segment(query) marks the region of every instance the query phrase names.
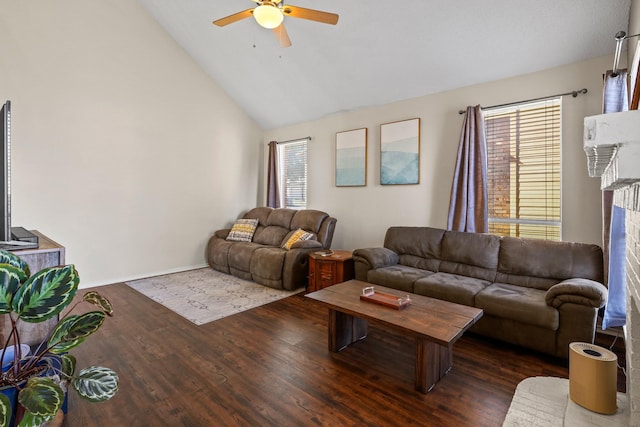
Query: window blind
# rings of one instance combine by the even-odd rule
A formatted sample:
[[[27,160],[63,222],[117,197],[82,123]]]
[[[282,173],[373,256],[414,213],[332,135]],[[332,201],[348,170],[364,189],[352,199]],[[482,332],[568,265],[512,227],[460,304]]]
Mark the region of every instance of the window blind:
[[[301,209],[305,209],[307,204],[307,138],[301,140],[288,142],[278,145],[279,168],[280,172],[281,206],[288,208]]]
[[[484,115],[487,150],[487,163],[489,223],[489,232],[494,234],[555,240],[561,240],[561,97],[543,101],[513,105],[508,107],[484,111]]]

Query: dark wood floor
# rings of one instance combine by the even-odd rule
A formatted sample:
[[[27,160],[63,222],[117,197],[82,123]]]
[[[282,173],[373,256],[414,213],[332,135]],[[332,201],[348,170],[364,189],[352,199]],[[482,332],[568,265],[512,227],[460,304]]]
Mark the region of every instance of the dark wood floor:
[[[469,334],[460,339],[454,347],[453,370],[425,396],[413,389],[414,345],[412,340],[372,324],[366,339],[337,354],[327,351],[327,310],[301,294],[198,327],[121,283],[98,288],[114,305],[115,317],[107,319],[101,330],[72,352],[78,359],[78,368],[96,364],[114,368],[120,376],[120,391],[111,401],[90,404],[70,392],[70,410],[64,422],[66,426],[412,426],[501,426],[517,384],[528,376],[569,376],[566,362]]]

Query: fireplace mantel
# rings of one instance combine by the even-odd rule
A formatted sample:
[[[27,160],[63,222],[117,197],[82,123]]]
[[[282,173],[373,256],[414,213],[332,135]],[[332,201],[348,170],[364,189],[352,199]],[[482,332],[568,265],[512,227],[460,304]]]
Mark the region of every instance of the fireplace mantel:
[[[612,113],[586,117],[584,121],[584,143],[583,147],[588,159],[588,171],[590,177],[601,177],[601,189],[606,190],[617,190],[640,182],[640,110],[632,110],[627,112]]]

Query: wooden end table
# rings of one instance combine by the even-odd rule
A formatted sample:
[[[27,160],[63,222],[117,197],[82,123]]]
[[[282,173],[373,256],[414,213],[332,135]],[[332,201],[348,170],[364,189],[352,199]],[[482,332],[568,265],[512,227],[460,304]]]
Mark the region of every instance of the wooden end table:
[[[354,268],[354,263],[351,251],[341,250],[334,250],[330,255],[322,256],[321,251],[309,253],[309,278],[308,291],[315,291],[343,282],[353,279],[355,277]]]

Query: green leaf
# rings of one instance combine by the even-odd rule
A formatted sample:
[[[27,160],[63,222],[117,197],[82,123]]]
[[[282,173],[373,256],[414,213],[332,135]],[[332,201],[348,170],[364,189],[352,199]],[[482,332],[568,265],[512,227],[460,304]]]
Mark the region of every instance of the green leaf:
[[[78,393],[80,397],[93,402],[99,402],[107,400],[114,396],[118,390],[119,379],[116,373],[112,370],[108,368],[95,366],[91,366],[80,371],[77,377],[73,379],[72,384],[74,388]]]
[[[86,301],[101,308],[107,315],[112,316],[113,312],[112,306],[109,300],[101,295],[95,291],[90,291],[85,293],[83,297],[84,301]]]
[[[51,348],[51,352],[57,354],[65,352],[83,342],[86,337],[98,330],[103,323],[106,315],[101,311],[93,311],[80,315],[70,315],[58,323],[52,333],[47,345]]]
[[[61,407],[64,399],[64,391],[51,378],[45,377],[31,377],[27,382],[26,387],[19,392],[18,399],[19,403],[33,416],[34,420],[41,417],[48,418],[52,418]]]
[[[23,259],[11,252],[2,250],[0,252],[0,264],[9,264],[21,270],[24,274],[24,278],[23,283],[30,275],[30,270],[28,265]]]
[[[50,349],[50,352],[57,355],[60,355],[67,352],[83,343],[87,338],[81,338],[71,341],[61,342],[54,347]]]
[[[12,409],[11,403],[9,399],[6,395],[0,393],[0,426],[3,427],[8,426],[11,417]]]
[[[63,373],[69,377],[73,376],[75,372],[77,362],[74,356],[70,354],[65,354],[60,356],[61,360],[61,369]]]
[[[78,315],[69,315],[59,322],[51,333],[47,346],[51,347],[50,352],[54,354],[62,354],[77,346],[84,341],[84,338],[68,341],[64,338],[69,336],[69,330],[80,316]]]
[[[12,301],[12,307],[22,320],[32,323],[42,322],[58,314],[71,302],[77,291],[79,280],[78,274],[73,265],[43,269],[32,276],[19,288]]]
[[[54,417],[45,417],[37,415],[32,414],[27,411],[26,410],[22,419],[18,425],[18,427],[41,427],[45,422],[50,421]]]
[[[14,265],[3,263],[5,264],[0,264],[0,314],[9,314],[12,310],[12,301],[21,284],[26,278],[23,271],[17,267],[13,266]]]

